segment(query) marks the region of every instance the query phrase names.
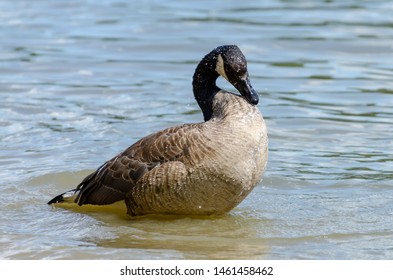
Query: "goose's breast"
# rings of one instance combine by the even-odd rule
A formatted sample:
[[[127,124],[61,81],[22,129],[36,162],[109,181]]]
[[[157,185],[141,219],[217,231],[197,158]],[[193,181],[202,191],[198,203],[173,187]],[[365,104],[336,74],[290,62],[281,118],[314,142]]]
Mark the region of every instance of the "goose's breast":
[[[254,108],[249,113],[231,118],[227,118],[220,120],[214,120],[206,133],[207,139],[203,149],[209,151],[206,156],[199,154],[198,157],[204,160],[201,166],[204,168],[203,172],[207,172],[213,177],[218,177],[224,181],[233,182],[234,185],[251,190],[261,178],[263,174],[267,160],[267,136],[265,123],[258,109]]]
[[[253,188],[258,183],[262,176],[267,162],[267,136],[265,124],[259,111],[254,114],[249,116],[249,120],[246,120],[246,124],[243,123],[237,127],[236,132],[233,136],[232,140],[228,141],[227,160],[233,164],[231,171],[232,173],[237,175],[244,188]]]

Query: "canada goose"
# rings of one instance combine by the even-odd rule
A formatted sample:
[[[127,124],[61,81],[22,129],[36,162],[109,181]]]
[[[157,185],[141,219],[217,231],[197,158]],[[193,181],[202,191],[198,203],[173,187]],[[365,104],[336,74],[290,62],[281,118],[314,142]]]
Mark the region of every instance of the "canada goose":
[[[193,79],[193,90],[195,98],[203,112],[204,122],[176,126],[148,135],[105,163],[94,172],[86,177],[75,189],[53,198],[47,204],[60,203],[71,199],[80,206],[85,204],[106,205],[125,200],[128,216],[138,216],[152,214],[200,215],[219,215],[230,211],[244,199],[261,179],[266,166],[268,155],[268,139],[265,123],[257,106],[259,99],[257,94],[250,83],[245,56],[235,44],[218,47],[206,55],[197,66]],[[215,83],[220,74],[242,94],[238,95],[221,89]]]

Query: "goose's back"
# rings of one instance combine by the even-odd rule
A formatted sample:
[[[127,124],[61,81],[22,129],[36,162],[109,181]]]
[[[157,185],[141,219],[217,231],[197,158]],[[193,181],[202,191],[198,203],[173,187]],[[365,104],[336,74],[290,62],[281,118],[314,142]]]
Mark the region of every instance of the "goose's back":
[[[199,131],[198,124],[186,124],[180,126],[168,128],[164,130],[149,135],[141,139],[125,150],[104,164],[93,173],[86,177],[77,187],[78,193],[76,201],[79,205],[88,204],[100,205],[111,204],[117,201],[125,199],[126,195],[138,185],[141,185],[141,179],[147,177],[146,174],[154,174],[157,169],[170,162],[178,162],[182,163],[187,152],[187,147],[192,145],[198,139]]]

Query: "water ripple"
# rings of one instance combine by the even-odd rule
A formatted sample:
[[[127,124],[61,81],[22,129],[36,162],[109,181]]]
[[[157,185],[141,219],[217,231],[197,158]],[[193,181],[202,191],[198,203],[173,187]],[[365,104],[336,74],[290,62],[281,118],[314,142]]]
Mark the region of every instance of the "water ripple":
[[[0,2],[2,42],[0,49],[0,176],[2,180],[0,258],[26,259],[119,258],[164,259],[197,258],[350,259],[392,258],[391,241],[392,237],[393,125],[393,67],[389,60],[393,49],[392,6],[391,1],[243,1],[209,2],[209,6],[182,1],[30,1]],[[203,121],[192,95],[191,78],[196,65],[205,53],[218,45],[237,43],[247,56],[251,81],[261,97],[259,106],[268,124],[270,143],[270,158],[264,179],[246,201],[228,215],[217,219],[150,219],[133,221],[108,213],[81,213],[47,206],[45,202],[54,195],[76,186],[83,177],[114,155],[146,134],[177,124]],[[233,90],[225,81],[219,80],[219,86]]]

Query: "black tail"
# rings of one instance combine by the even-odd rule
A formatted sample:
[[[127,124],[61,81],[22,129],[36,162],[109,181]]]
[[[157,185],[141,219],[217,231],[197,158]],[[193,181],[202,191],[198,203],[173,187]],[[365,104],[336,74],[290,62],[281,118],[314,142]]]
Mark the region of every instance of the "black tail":
[[[77,189],[73,189],[73,190],[68,191],[57,196],[52,199],[48,202],[49,206],[51,204],[60,203],[64,202],[69,201],[73,198],[75,197]]]

